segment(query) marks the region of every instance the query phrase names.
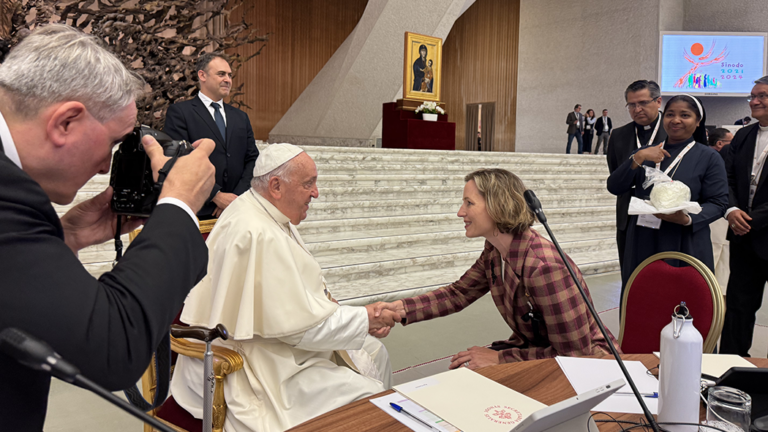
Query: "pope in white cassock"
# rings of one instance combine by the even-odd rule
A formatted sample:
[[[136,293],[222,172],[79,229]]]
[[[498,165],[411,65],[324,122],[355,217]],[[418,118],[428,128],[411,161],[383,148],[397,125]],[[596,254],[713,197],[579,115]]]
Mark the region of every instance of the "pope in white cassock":
[[[239,352],[244,358],[244,368],[228,376],[223,388],[228,411],[224,431],[283,431],[335,408],[390,388],[391,368],[385,347],[371,335],[383,338],[400,318],[394,312],[374,318],[373,307],[340,306],[330,297],[319,265],[307,249],[295,227],[306,218],[310,200],[318,197],[316,166],[310,157],[299,148],[290,144],[272,144],[262,152],[256,162],[250,191],[238,197],[221,215],[207,240],[209,259],[207,276],[191,291],[185,302],[181,320],[187,324],[212,327],[222,322],[230,332],[230,340],[213,342]],[[179,356],[172,382],[172,394],[178,403],[197,418],[202,418],[203,364],[198,360]]]

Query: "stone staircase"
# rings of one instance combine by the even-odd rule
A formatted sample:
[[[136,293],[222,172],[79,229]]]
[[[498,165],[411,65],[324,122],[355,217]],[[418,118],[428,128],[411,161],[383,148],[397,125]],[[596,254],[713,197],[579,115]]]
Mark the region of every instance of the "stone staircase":
[[[498,167],[508,169],[521,177],[529,189],[533,189],[541,201],[551,227],[563,248],[574,260],[585,275],[619,271],[615,240],[615,198],[606,191],[607,166],[602,156],[434,151],[340,147],[306,147],[306,151],[315,161],[318,168],[320,197],[312,202],[307,218],[298,228],[306,244],[321,265],[330,288],[336,298],[345,304],[365,304],[379,300],[392,300],[424,292],[455,281],[476,261],[483,247],[483,239],[469,239],[464,236],[463,221],[455,215],[461,203],[465,174],[480,167]],[[109,270],[115,252],[111,242],[81,251],[80,258],[92,274],[97,275]],[[79,193],[76,202],[89,198],[107,187],[108,175],[93,178]],[[60,214],[72,206],[56,206]],[[535,224],[534,228],[546,236],[544,228]]]

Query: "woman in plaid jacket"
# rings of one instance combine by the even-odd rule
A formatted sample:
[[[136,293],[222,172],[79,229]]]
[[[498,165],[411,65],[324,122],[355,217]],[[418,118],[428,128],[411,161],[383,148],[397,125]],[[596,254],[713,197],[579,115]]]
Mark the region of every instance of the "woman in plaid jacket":
[[[610,354],[607,344],[554,245],[531,227],[535,217],[528,208],[523,197],[525,186],[517,176],[504,169],[482,169],[466,175],[463,202],[458,214],[465,222],[466,237],[486,237],[484,250],[473,266],[456,282],[425,294],[388,303],[378,302],[376,310],[387,309],[399,312],[404,325],[448,315],[460,311],[490,291],[502,316],[513,332],[509,340],[494,342],[490,348],[476,346],[453,356],[450,368],[465,367],[473,369],[502,363],[565,356],[589,356]],[[589,297],[588,288],[574,262],[570,262]]]

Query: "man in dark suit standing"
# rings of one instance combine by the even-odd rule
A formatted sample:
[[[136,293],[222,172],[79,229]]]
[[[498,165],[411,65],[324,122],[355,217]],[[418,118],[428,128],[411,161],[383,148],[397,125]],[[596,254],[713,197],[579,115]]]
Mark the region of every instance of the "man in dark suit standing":
[[[729,223],[728,239],[730,243],[730,266],[731,272],[727,288],[725,320],[722,335],[720,352],[747,356],[752,342],[756,314],[762,303],[764,287],[768,279],[768,189],[765,185],[768,174],[765,170],[765,163],[768,152],[768,75],[757,80],[748,99],[753,116],[759,123],[741,128],[732,139],[726,163],[729,186],[729,208],[724,215]]]
[[[655,145],[666,139],[667,136],[662,125],[660,113],[661,103],[660,88],[656,82],[647,80],[638,80],[629,85],[625,92],[626,106],[633,121],[614,130],[610,136],[607,153],[607,161],[611,174],[634,153],[637,149],[649,144]],[[623,268],[624,252],[626,241],[627,224],[629,219],[628,212],[629,203],[635,191],[631,190],[617,197],[616,208],[617,234],[617,244],[621,268]]]
[[[611,132],[613,128],[612,121],[610,117],[608,117],[608,110],[604,109],[602,112],[602,116],[598,119],[596,123],[595,128],[597,135],[597,142],[594,154],[598,154],[602,144],[604,156],[607,152],[608,143]]]
[[[216,183],[207,202],[197,215],[202,219],[217,218],[235,198],[249,189],[255,163],[258,153],[249,117],[245,112],[223,102],[224,98],[229,95],[232,84],[232,72],[225,54],[215,52],[203,54],[198,60],[196,65],[200,86],[199,94],[192,99],[171,105],[167,111],[164,130],[172,138],[192,142],[204,138],[211,139],[217,144],[210,158],[216,170]]]
[[[130,71],[95,38],[68,26],[51,24],[36,29],[14,48],[0,67],[0,275],[0,331],[14,327],[44,341],[91,380],[113,392],[134,385],[148,365],[153,352],[177,314],[189,290],[204,276],[208,255],[193,212],[202,206],[212,187],[214,170],[207,157],[215,145],[204,139],[191,154],[178,159],[166,179],[157,205],[142,231],[113,270],[95,280],[77,259],[78,250],[113,239],[118,217],[110,210],[111,188],[75,206],[60,219],[50,203],[71,204],[80,188],[96,174],[109,172],[113,148],[135,129],[137,111],[135,99],[143,91],[144,81]],[[0,429],[11,431],[41,431],[44,423],[51,375],[24,366],[0,351]],[[142,141],[156,174],[168,159],[154,139],[147,137]],[[128,219],[122,228],[125,233],[145,221]]]
[[[580,113],[581,109],[581,105],[577,104],[574,108],[574,111],[568,114],[567,117],[566,122],[568,126],[567,130],[568,138],[566,152],[566,154],[570,154],[571,143],[574,138],[576,138],[578,145],[578,154],[581,154],[583,150],[583,140],[582,136],[584,132],[584,116]]]

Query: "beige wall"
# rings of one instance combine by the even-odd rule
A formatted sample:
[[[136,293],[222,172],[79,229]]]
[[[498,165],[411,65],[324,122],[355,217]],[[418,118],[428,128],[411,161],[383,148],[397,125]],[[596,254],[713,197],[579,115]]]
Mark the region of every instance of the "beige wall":
[[[606,107],[615,127],[631,120],[624,106],[623,93],[628,84],[638,79],[655,79],[657,74],[658,40],[660,0],[623,1],[607,0],[593,0],[578,2],[569,2],[558,0],[521,0],[520,13],[520,41],[518,66],[516,151],[528,152],[564,153],[567,139],[565,119],[576,103],[581,104],[583,114],[591,107],[598,113]]]

